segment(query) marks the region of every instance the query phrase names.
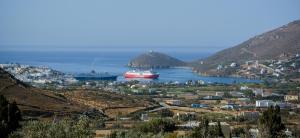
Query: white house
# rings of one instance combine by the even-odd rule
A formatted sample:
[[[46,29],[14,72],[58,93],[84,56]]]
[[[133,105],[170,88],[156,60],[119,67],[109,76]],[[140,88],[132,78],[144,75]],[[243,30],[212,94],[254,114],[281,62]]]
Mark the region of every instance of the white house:
[[[284,99],[286,102],[293,101],[299,101],[299,95],[286,95],[285,94]]]
[[[222,105],[221,109],[225,109],[229,110],[229,109],[233,110],[234,108],[234,106],[229,104],[227,104],[223,106]]]
[[[182,104],[182,101],[180,100],[166,100],[165,103],[170,105],[174,105],[178,106]]]
[[[257,111],[243,111],[239,113],[238,116],[240,116],[244,117],[248,119],[257,119],[259,116],[259,112]]]
[[[246,90],[251,89],[247,86],[242,86],[241,85],[240,90]]]
[[[222,65],[218,65],[217,68],[217,70],[220,70],[224,67]]]
[[[270,100],[257,100],[256,103],[256,107],[266,107],[275,106],[275,105],[274,101]]]
[[[230,67],[236,67],[238,65],[234,62],[230,64]]]

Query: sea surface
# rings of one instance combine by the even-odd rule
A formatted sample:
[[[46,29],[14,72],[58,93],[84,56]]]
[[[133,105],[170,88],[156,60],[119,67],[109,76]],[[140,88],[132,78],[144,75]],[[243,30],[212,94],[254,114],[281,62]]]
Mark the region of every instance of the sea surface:
[[[126,66],[126,65],[131,59],[140,54],[148,51],[132,51],[104,50],[102,51],[58,51],[60,52],[54,51],[47,52],[45,51],[40,52],[38,51],[32,52],[28,51],[24,52],[16,51],[0,51],[0,63],[15,63],[31,65],[36,66],[47,66],[53,69],[67,73],[85,73],[94,70],[97,72],[107,72],[112,74],[119,75],[118,81],[127,81],[123,76],[124,72],[132,69]],[[169,69],[155,69],[160,75],[159,79],[153,81],[166,82],[177,81],[182,83],[191,80],[202,80],[208,83],[225,83],[229,84],[233,83],[254,82],[261,82],[258,80],[253,80],[240,78],[220,77],[209,77],[201,76],[192,72],[189,68],[173,68]],[[172,56],[185,61],[192,61],[197,59],[207,57],[213,53],[202,53],[198,51],[182,51],[178,50],[176,51],[162,51],[165,53]]]

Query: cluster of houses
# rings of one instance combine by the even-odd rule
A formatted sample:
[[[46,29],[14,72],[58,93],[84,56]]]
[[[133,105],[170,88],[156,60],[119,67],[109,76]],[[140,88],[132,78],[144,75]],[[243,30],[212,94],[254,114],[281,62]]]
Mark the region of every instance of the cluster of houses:
[[[199,126],[199,121],[192,116],[198,115],[197,112],[205,112],[228,113],[231,115],[228,120],[222,120],[228,122],[220,122],[222,127],[222,131],[227,134],[233,129],[233,125],[230,119],[235,118],[236,120],[240,119],[247,120],[256,121],[264,110],[271,106],[278,105],[282,109],[290,109],[295,107],[299,109],[299,94],[298,92],[286,94],[280,94],[275,92],[271,89],[254,88],[250,88],[246,86],[241,86],[239,90],[229,91],[225,91],[205,92],[202,94],[198,90],[186,92],[180,93],[182,92],[160,92],[163,90],[158,87],[151,87],[150,85],[142,84],[128,84],[128,88],[132,90],[143,88],[149,90],[148,93],[156,93],[152,95],[154,100],[160,103],[162,107],[159,107],[142,114],[141,113],[140,119],[143,121],[149,121],[153,116],[152,112],[158,112],[165,109],[170,109],[176,113],[173,117],[173,119],[178,119],[179,124],[176,124],[178,128],[188,129],[189,128],[193,128]],[[259,130],[255,128],[249,129],[249,131],[253,137],[254,137],[259,135]],[[210,122],[209,125],[216,125],[218,122]],[[184,116],[188,116],[188,120],[183,120]],[[287,130],[286,131],[287,134],[291,135],[291,131]],[[161,93],[165,93],[164,95],[160,95]]]
[[[232,102],[231,98],[224,98],[224,92],[216,92],[215,95],[210,95],[199,98],[200,102],[198,103],[192,103],[189,108],[202,108],[206,109],[209,108],[213,108],[214,104],[205,103],[200,101],[220,101],[220,100],[229,102],[226,104],[221,104],[220,109],[231,110],[237,110],[235,117],[240,118],[247,120],[257,120],[261,113],[261,111],[271,106],[274,106],[278,105],[281,109],[291,108],[297,104],[299,109],[299,97],[300,97],[299,93],[295,94],[291,94],[283,95],[275,94],[269,89],[251,89],[255,96],[262,97],[262,100],[255,100],[254,99],[255,103],[251,102],[250,97],[245,96],[242,92],[227,92],[232,95],[232,99],[236,99],[238,101],[243,101],[243,102],[238,102],[238,104],[234,103],[229,103]],[[183,123],[177,125],[178,128],[184,128],[182,129],[190,128],[194,128],[199,126],[200,122],[194,119],[192,119],[183,122]],[[226,137],[229,137],[231,130],[233,129],[232,126],[225,122],[220,122],[223,132]],[[165,100],[166,104],[174,106],[183,106],[185,101],[182,99],[171,99],[169,100]],[[248,130],[252,137],[260,137],[260,131],[256,128],[252,128]],[[274,101],[267,98],[271,96],[281,96],[285,100],[279,101]],[[292,132],[286,128],[285,133],[288,137],[292,137]],[[216,125],[218,122],[210,122],[208,126]],[[247,90],[251,88],[243,86],[240,88],[243,90]],[[187,112],[184,114],[196,114],[193,112]],[[251,106],[251,108],[247,108],[243,109],[243,107],[248,107]],[[177,113],[178,119],[181,114]],[[262,110],[256,110],[261,108]],[[242,103],[244,102],[247,104]],[[211,102],[214,103],[216,102]]]
[[[297,61],[300,57],[299,54],[293,55],[288,54],[286,53],[282,53],[279,58],[278,60],[270,60],[264,61],[264,64],[259,64],[258,61],[255,61],[255,63],[252,63],[246,64],[248,69],[251,70],[251,68],[260,70],[259,73],[261,75],[269,75],[277,77],[279,77],[283,76],[292,72],[300,72],[299,66],[297,62]]]
[[[282,109],[289,109],[300,108],[300,95],[297,91],[293,94],[287,94],[285,95],[281,94],[273,93],[271,89],[249,88],[246,86],[241,86],[240,89],[242,91],[221,92],[215,92],[215,95],[199,96],[196,94],[190,93],[178,95],[175,97],[177,98],[167,99],[163,101],[168,105],[175,106],[179,106],[192,108],[196,108],[217,109],[215,108],[226,110],[235,110],[241,112],[240,116],[244,116],[247,118],[253,118],[258,116],[259,112],[255,111],[258,109],[264,109],[273,106],[278,106]],[[244,90],[250,90],[253,92],[253,96],[246,95],[242,92]],[[229,93],[230,97],[226,97]],[[191,101],[195,101],[192,104]],[[274,98],[275,97],[281,97],[279,98]],[[218,103],[220,104],[215,104]]]
[[[299,63],[296,61],[299,61],[300,55],[299,57],[300,54],[290,55],[292,54],[282,53],[279,58],[280,59],[274,60],[265,60],[261,62],[261,61],[256,60],[246,61],[245,64],[238,65],[237,63],[233,62],[227,65],[218,65],[216,69],[219,70],[223,70],[229,68],[234,68],[238,69],[237,74],[235,75],[251,78],[272,77],[279,78],[293,72],[300,72]]]
[[[189,106],[185,103],[190,103],[190,101],[198,101],[190,104],[190,108],[216,108],[216,102],[219,101],[221,105],[217,108],[232,110],[241,110],[246,109],[244,110],[250,109],[265,108],[278,105],[282,109],[300,108],[299,99],[300,94],[297,91],[293,94],[287,94],[285,95],[272,92],[272,89],[250,88],[246,86],[241,86],[240,89],[242,91],[219,92],[215,92],[215,95],[200,96],[196,94],[191,93],[176,95],[176,98],[164,100],[166,104],[176,106]],[[252,90],[252,96],[246,95],[242,90]],[[169,95],[174,96],[175,95]]]
[[[69,84],[77,82],[77,81],[73,76],[69,75],[63,73],[49,68],[44,66],[38,66],[38,67],[26,65],[16,64],[0,64],[0,68],[2,68],[6,71],[12,74],[14,77],[23,82],[34,84],[38,84],[42,85],[47,83],[60,84]]]

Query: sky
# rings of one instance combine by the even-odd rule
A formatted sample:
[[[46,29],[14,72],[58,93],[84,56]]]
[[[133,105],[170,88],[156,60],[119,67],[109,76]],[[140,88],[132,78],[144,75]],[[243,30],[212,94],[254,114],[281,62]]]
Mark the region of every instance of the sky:
[[[234,46],[254,36],[286,24],[292,21],[300,19],[300,0],[0,0],[0,51],[11,50],[25,51],[44,50],[73,50],[81,51],[85,50],[120,49],[151,49],[164,48],[169,49],[176,48],[203,51],[216,51]]]

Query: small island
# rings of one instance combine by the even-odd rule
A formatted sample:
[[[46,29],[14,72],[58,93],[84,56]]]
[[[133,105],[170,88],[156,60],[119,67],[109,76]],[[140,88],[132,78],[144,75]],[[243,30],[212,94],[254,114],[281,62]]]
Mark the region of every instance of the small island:
[[[131,60],[128,64],[129,67],[138,68],[142,68],[146,69],[153,68],[162,68],[179,67],[186,66],[186,63],[180,60],[165,54],[159,52],[149,51],[149,52],[142,54],[138,56]]]

